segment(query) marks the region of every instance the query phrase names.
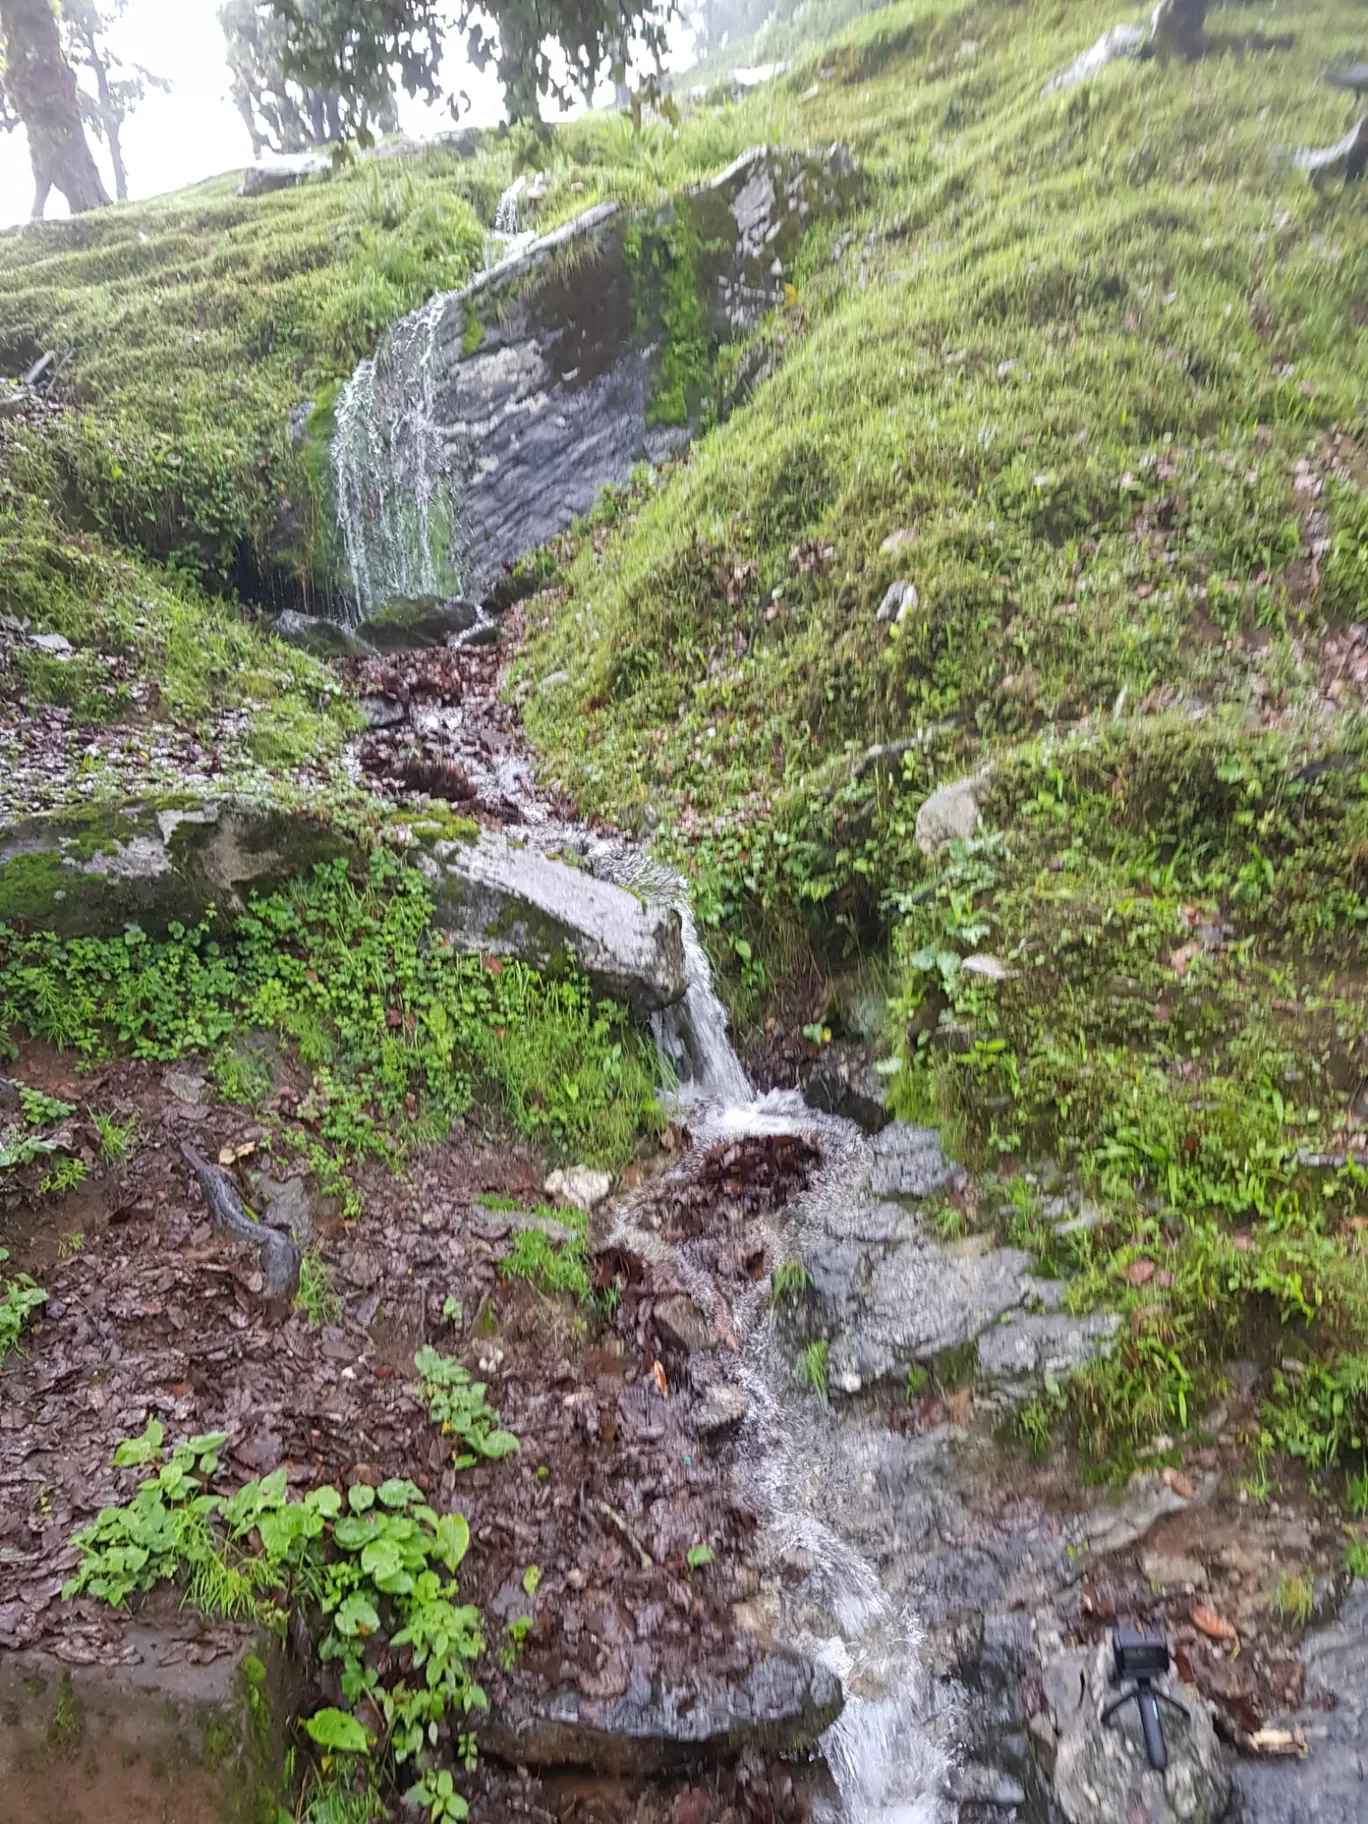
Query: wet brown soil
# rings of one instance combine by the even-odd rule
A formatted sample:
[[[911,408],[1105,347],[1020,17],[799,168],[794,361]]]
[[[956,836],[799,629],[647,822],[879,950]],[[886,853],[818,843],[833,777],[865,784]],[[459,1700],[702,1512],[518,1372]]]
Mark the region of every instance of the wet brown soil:
[[[396,1179],[376,1169],[365,1175],[366,1217],[349,1225],[314,1200],[316,1243],[335,1280],[341,1311],[323,1327],[267,1309],[255,1260],[211,1229],[201,1193],[179,1151],[184,1138],[212,1160],[229,1157],[244,1201],[258,1204],[257,1174],[284,1181],[297,1166],[270,1155],[262,1124],[207,1089],[184,1101],[186,1071],[124,1060],[81,1075],[72,1060],[30,1045],[12,1069],[25,1082],[77,1104],[76,1140],[91,1157],[91,1178],[63,1198],[12,1189],[0,1213],[11,1268],[40,1277],[50,1301],[0,1376],[0,1648],[43,1646],[71,1665],[115,1661],[129,1652],[127,1620],[87,1598],[64,1604],[59,1589],[76,1561],[68,1541],[103,1505],[128,1498],[136,1473],[111,1468],[116,1445],[159,1417],[170,1440],[211,1429],[228,1432],[224,1477],[232,1485],[284,1465],[293,1488],[410,1476],[439,1508],[468,1514],[474,1544],[461,1576],[463,1594],[483,1608],[492,1650],[481,1675],[496,1715],[547,1689],[610,1701],[641,1673],[684,1693],[703,1676],[742,1679],[760,1651],[730,1612],[751,1585],[746,1559],[753,1526],[725,1466],[726,1443],[696,1433],[687,1363],[655,1334],[642,1275],[602,1263],[622,1293],[614,1316],[579,1308],[500,1271],[516,1231],[516,1214],[479,1200],[540,1205],[546,1163],[527,1149],[461,1126]],[[655,1781],[524,1774],[487,1758],[471,1787],[478,1818],[797,1818],[791,1771],[755,1755],[737,1765]],[[512,1459],[459,1472],[414,1391],[413,1352],[427,1342],[457,1356],[480,1380],[522,1448]],[[126,1167],[100,1167],[87,1114],[96,1108],[139,1123],[139,1139]],[[505,1624],[531,1608],[535,1626],[511,1675],[495,1659]],[[184,1648],[192,1663],[232,1649],[231,1637],[205,1623]],[[742,1195],[743,1165],[717,1175],[713,1214]],[[750,1175],[779,1187],[786,1169],[760,1152]],[[543,1575],[530,1605],[521,1578],[536,1563]],[[688,1551],[702,1543],[714,1561],[690,1571]],[[703,1226],[710,1213],[693,1195],[686,1219]],[[450,1296],[463,1304],[459,1328],[442,1317]]]

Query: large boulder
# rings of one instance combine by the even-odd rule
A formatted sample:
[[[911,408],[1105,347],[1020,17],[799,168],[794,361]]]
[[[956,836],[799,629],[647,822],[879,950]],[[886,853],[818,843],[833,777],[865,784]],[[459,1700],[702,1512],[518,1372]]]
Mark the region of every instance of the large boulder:
[[[680,914],[661,902],[653,903],[498,833],[482,830],[464,839],[442,838],[422,847],[415,860],[429,880],[435,900],[434,924],[466,948],[494,954],[509,954],[544,970],[570,958],[602,994],[625,1002],[639,1015],[658,1011],[682,998],[687,984]]]
[[[227,916],[244,910],[247,891],[269,892],[318,863],[351,851],[352,845],[333,829],[303,813],[252,800],[188,798],[179,802],[118,804],[40,815],[0,829],[0,923],[39,924],[63,937],[109,934],[132,922],[156,934],[173,922],[194,923],[212,907]]]
[[[339,399],[333,465],[336,506],[357,609],[363,617],[394,596],[425,594],[487,596],[503,569],[586,513],[605,484],[623,481],[642,458],[658,460],[683,444],[714,392],[714,355],[781,301],[804,232],[812,222],[839,211],[853,197],[856,175],[848,154],[836,147],[823,159],[757,146],[707,184],[682,193],[664,210],[630,212],[605,202],[501,262],[461,291],[440,295],[388,332],[373,360],[362,363]]]

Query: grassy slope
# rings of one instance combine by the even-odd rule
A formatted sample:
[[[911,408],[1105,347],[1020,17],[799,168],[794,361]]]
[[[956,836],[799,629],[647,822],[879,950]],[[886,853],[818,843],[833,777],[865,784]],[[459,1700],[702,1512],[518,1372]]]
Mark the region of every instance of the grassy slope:
[[[1015,1184],[1010,1227],[1075,1277],[1075,1299],[1121,1304],[1132,1324],[1111,1365],[1074,1389],[1075,1413],[1101,1450],[1184,1424],[1235,1354],[1308,1353],[1319,1366],[1274,1380],[1268,1439],[1316,1462],[1358,1462],[1368,1420],[1368,1286],[1357,1167],[1311,1171],[1300,1160],[1355,1140],[1368,1017],[1357,967],[1368,904],[1363,719],[1341,632],[1368,596],[1365,400],[1368,218],[1355,192],[1315,195],[1278,148],[1338,138],[1347,109],[1318,79],[1328,59],[1360,49],[1368,13],[1316,4],[1212,15],[1213,51],[1194,66],[1119,65],[1068,95],[1041,99],[1041,85],[1117,17],[1110,4],[937,7],[919,1],[867,20],[746,107],[758,138],[850,142],[873,178],[872,202],[852,237],[814,242],[780,370],[664,484],[620,503],[534,609],[527,720],[549,768],[590,810],[653,828],[691,862],[703,911],[736,946],[743,1009],[806,948],[827,972],[892,950],[898,989],[889,1020],[899,1106],[949,1122],[967,1153],[1007,1174],[1046,1151],[1083,1175],[1105,1215],[1096,1234],[1053,1244],[1028,1185]],[[929,864],[912,841],[915,810],[933,785],[991,764],[983,842]],[[894,632],[875,612],[893,581],[914,580],[919,602]],[[993,950],[1012,972],[1000,986],[959,970],[971,951]],[[900,761],[860,764],[871,743],[912,741]],[[1257,30],[1293,32],[1292,50],[1252,49]]]

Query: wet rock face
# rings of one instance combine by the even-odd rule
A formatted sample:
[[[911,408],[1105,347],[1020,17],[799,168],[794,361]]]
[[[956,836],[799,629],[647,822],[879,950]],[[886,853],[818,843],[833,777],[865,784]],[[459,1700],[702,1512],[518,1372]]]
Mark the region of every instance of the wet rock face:
[[[783,297],[785,277],[809,223],[840,210],[854,193],[855,168],[842,148],[819,160],[758,146],[705,186],[683,193],[664,211],[630,213],[603,203],[493,268],[465,290],[441,296],[389,332],[373,362],[363,363],[342,398],[333,453],[339,518],[360,612],[417,587],[486,596],[503,569],[586,513],[605,484],[623,481],[642,459],[659,460],[686,441],[706,401],[714,353],[722,342],[748,330]],[[678,329],[679,300],[698,299],[696,318],[687,332]]]
[[[783,1753],[811,1750],[842,1708],[840,1681],[827,1669],[796,1657],[775,1655],[759,1661],[743,1679],[706,1676],[679,1687],[640,1674],[629,1677],[625,1692],[604,1702],[586,1698],[575,1689],[536,1695],[508,1704],[482,1738],[489,1749],[503,1759],[537,1767],[580,1767],[618,1776],[668,1772],[703,1757],[730,1758],[752,1749]]]
[[[1308,1759],[1282,1762],[1240,1761],[1233,1771],[1242,1824],[1358,1824],[1368,1813],[1368,1584],[1360,1580],[1353,1585],[1336,1622],[1303,1641],[1304,1707],[1296,1716],[1280,1720],[1305,1730],[1310,1748]]]
[[[658,1011],[682,998],[686,985],[682,931],[678,913],[662,904],[646,904],[632,894],[486,829],[468,841],[438,840],[420,853],[416,863],[432,884],[435,903],[434,928],[483,953],[509,954],[542,969],[569,955],[601,994],[626,1002],[637,1014]]]

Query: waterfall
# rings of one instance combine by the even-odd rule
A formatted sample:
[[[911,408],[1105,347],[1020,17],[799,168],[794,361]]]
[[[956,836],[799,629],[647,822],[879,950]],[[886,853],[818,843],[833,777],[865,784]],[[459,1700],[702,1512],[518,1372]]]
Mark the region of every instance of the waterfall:
[[[494,233],[511,238],[520,234],[520,218],[518,202],[527,181],[524,175],[518,177],[502,194],[497,206],[494,224]]]
[[[349,574],[353,625],[395,599],[429,595],[445,597],[460,592],[460,504],[434,408],[443,329],[451,294],[438,294],[415,314],[392,327],[374,358],[361,362],[339,394],[331,456],[337,518]]]

